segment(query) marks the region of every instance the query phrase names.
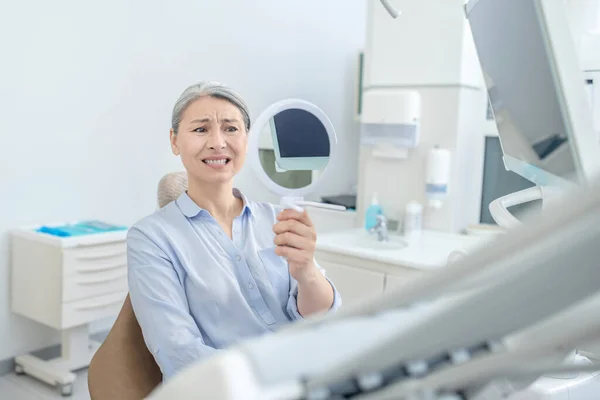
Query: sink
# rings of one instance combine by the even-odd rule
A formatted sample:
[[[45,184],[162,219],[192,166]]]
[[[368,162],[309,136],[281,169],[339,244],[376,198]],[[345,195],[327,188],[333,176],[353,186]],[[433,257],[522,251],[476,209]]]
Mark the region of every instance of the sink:
[[[390,231],[389,242],[378,242],[376,234],[370,234],[362,227],[357,228],[349,229],[326,233],[317,237],[317,250],[330,254],[338,254],[342,256],[356,257],[360,259],[422,270],[431,270],[440,268],[448,264],[449,256],[455,252],[459,252],[463,255],[479,247],[488,240],[480,237],[433,231],[423,230],[421,235],[405,237],[394,231]]]
[[[397,236],[391,235],[390,236],[388,241],[377,241],[377,234],[371,235],[373,236],[367,234],[356,237],[356,235],[351,241],[353,246],[365,249],[378,250],[399,250],[404,248],[408,246],[407,242],[403,240],[403,238]]]

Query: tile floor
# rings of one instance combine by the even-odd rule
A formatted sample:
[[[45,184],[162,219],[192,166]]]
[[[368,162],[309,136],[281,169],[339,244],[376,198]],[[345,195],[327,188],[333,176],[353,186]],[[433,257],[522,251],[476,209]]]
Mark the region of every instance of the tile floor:
[[[66,397],[62,396],[58,389],[28,376],[18,376],[13,373],[6,375],[0,377],[0,400],[54,400],[58,399],[65,400],[90,400],[87,384],[87,370],[83,370],[77,373],[77,379],[74,385],[72,396]]]

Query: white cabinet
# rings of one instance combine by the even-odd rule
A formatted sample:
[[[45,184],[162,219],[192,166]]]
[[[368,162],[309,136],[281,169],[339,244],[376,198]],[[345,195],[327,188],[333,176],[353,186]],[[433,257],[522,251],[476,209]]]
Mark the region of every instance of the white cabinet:
[[[88,245],[75,248],[65,248],[47,243],[43,243],[31,238],[15,235],[12,242],[12,307],[14,312],[58,330],[63,330],[117,314],[127,294],[126,245],[124,240],[107,244]]]
[[[372,297],[383,292],[385,275],[382,273],[338,264],[329,262],[320,262],[321,267],[325,269],[327,277],[331,279],[342,298],[342,303],[344,307],[356,304],[362,299]]]
[[[60,386],[64,394],[69,394],[75,377],[72,371],[88,366],[99,344],[89,340],[88,323],[117,315],[121,308],[128,292],[125,231],[90,235],[80,238],[61,238],[37,233],[33,228],[14,231],[12,238],[12,311],[49,327],[62,331],[62,357],[46,361],[30,355],[17,356],[15,360],[17,372],[31,375],[50,384]]]
[[[318,250],[316,254],[316,258],[320,266],[325,269],[327,275],[335,285],[342,298],[342,307],[346,308],[356,304],[363,300],[374,298],[394,289],[428,272],[408,267],[374,261],[365,258],[361,258],[328,251]]]
[[[369,87],[429,86],[434,85],[450,86],[461,85],[480,87],[483,79],[469,27],[464,12],[464,0],[396,0],[393,5],[402,11],[402,17],[395,19],[391,18],[379,1],[369,1],[368,6],[364,86]]]
[[[378,294],[386,294],[412,286],[415,280],[436,274],[439,269],[445,267],[448,257],[453,251],[460,250],[468,253],[482,246],[487,242],[494,239],[492,235],[482,236],[453,234],[424,230],[418,238],[406,239],[408,245],[397,248],[378,247],[377,242],[369,243],[373,238],[365,234],[362,228],[331,233],[320,236],[317,242],[316,260],[325,270],[341,294],[343,306],[352,305],[363,299],[376,298]]]
[[[410,277],[398,275],[388,274],[386,277],[385,282],[384,293],[392,292],[393,291],[401,286],[406,284],[406,282],[410,280]]]
[[[594,128],[600,137],[600,70],[597,71],[585,71],[586,86],[586,90],[590,104],[592,108],[592,112]],[[600,51],[600,44],[597,49]]]

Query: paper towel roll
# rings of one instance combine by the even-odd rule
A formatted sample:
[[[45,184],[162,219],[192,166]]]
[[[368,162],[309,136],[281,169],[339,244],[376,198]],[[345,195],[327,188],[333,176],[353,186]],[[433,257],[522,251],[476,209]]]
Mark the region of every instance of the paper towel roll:
[[[451,154],[448,149],[434,148],[429,151],[427,162],[426,183],[435,185],[442,184],[448,184],[450,176],[450,166]]]
[[[431,207],[437,208],[441,207],[443,198],[447,195],[450,178],[451,166],[451,154],[449,150],[436,147],[429,151],[427,159],[426,172],[426,193]]]

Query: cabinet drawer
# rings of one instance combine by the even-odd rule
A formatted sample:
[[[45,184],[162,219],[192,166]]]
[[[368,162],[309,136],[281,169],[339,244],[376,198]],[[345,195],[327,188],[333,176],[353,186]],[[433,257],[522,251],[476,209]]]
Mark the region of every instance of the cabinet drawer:
[[[126,266],[122,266],[121,268],[98,272],[83,272],[63,277],[63,302],[68,302],[76,300],[88,298],[110,293],[128,291],[127,280],[127,270]]]
[[[127,295],[127,291],[119,293],[114,293],[62,304],[62,328],[65,329],[84,324],[104,318],[115,316],[119,313],[122,306]]]
[[[384,274],[379,272],[370,271],[338,264],[326,262],[320,262],[321,267],[325,269],[327,275],[336,287],[342,299],[342,303],[345,308],[359,303],[364,300],[379,295],[383,295],[384,283]]]
[[[108,244],[88,246],[64,250],[63,255],[63,261],[64,275],[67,276],[75,274],[118,270],[126,266],[127,259],[126,248],[126,241]]]

